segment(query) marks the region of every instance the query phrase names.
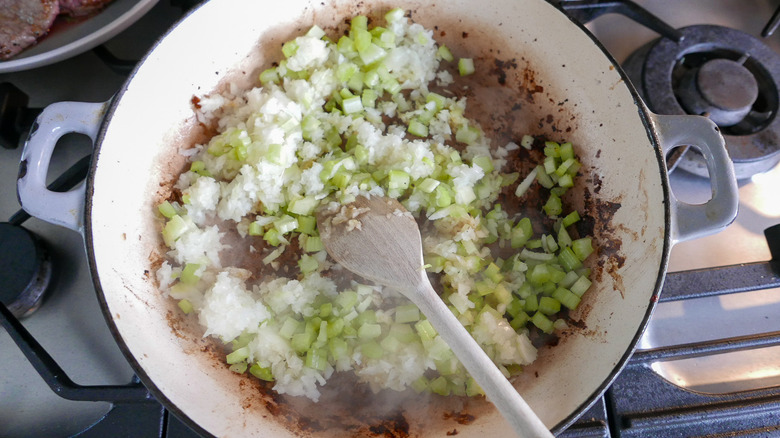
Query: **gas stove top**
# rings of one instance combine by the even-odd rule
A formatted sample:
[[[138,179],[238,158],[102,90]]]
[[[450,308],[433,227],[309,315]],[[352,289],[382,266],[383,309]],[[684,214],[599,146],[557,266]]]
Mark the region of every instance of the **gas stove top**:
[[[625,70],[652,110],[661,113],[706,113],[720,123],[740,175],[740,212],[734,224],[718,234],[674,246],[662,298],[631,362],[605,395],[562,436],[685,436],[739,432],[740,436],[777,436],[780,432],[780,313],[780,253],[776,229],[768,242],[764,230],[780,223],[780,172],[776,118],[778,107],[777,75],[780,35],[760,36],[778,5],[768,0],[646,0],[633,2],[558,1],[574,18],[581,19]],[[40,239],[36,260],[50,268],[47,292],[36,312],[21,320],[22,331],[27,331],[46,353],[30,361],[9,334],[14,326],[0,333],[0,436],[108,436],[119,433],[129,436],[189,436],[194,434],[153,400],[137,381],[109,331],[96,299],[80,235],[20,214],[14,186],[22,148],[0,149],[0,220],[22,225]],[[183,13],[183,5],[163,0],[134,25],[96,50],[42,68],[0,75],[0,84],[10,84],[29,96],[26,107],[34,109],[65,100],[100,102],[108,99],[120,88],[132,66]],[[676,197],[690,203],[705,202],[712,192],[694,150],[678,150],[670,160],[677,167],[670,177]],[[67,188],[79,178],[78,164],[88,162],[89,139],[72,134],[61,139],[52,159],[49,181]],[[647,28],[620,14],[599,14],[605,10],[581,8],[595,5],[611,6],[636,17],[647,11],[657,17]],[[10,236],[0,227],[3,243],[0,255],[9,249]],[[58,177],[70,168],[73,181]],[[19,118],[28,120],[36,111],[28,110]],[[34,237],[15,236],[23,242]]]

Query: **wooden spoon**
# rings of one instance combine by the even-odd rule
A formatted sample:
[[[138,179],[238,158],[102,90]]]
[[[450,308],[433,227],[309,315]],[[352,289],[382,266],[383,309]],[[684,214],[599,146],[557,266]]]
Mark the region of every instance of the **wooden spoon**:
[[[435,292],[424,269],[421,236],[417,223],[410,213],[396,200],[377,196],[369,198],[360,196],[352,203],[341,207],[336,212],[324,210],[318,213],[317,220],[322,241],[329,255],[343,267],[364,278],[399,291],[416,304],[489,398],[520,437],[553,437],[551,433]]]

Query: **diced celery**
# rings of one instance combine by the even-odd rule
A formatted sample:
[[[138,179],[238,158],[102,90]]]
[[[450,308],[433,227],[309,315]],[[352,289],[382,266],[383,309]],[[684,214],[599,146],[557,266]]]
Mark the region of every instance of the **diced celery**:
[[[335,297],[335,303],[343,310],[341,311],[347,312],[353,308],[357,304],[358,298],[357,292],[350,290],[342,291]]]
[[[295,231],[304,234],[308,235],[312,235],[315,233],[316,223],[316,218],[313,216],[300,216],[297,218],[298,226]]]
[[[315,334],[313,332],[305,331],[301,333],[297,333],[292,336],[291,343],[291,347],[298,353],[306,353],[310,348],[315,338]]]
[[[559,287],[553,292],[552,297],[559,301],[560,303],[569,309],[574,310],[578,306],[580,301],[580,297],[573,293],[569,290],[563,287]]]
[[[378,96],[374,90],[370,88],[363,90],[361,97],[362,106],[365,108],[374,108],[376,105],[376,100]]]
[[[395,322],[400,324],[414,322],[419,321],[420,317],[419,309],[416,305],[412,304],[406,305],[401,305],[396,308],[395,316],[394,318]]]
[[[470,145],[476,142],[481,132],[478,128],[465,125],[457,129],[455,137],[456,141]]]
[[[258,78],[262,85],[266,85],[270,83],[278,83],[280,79],[277,69],[274,67],[265,70],[261,72]]]
[[[319,268],[319,261],[315,258],[306,254],[302,254],[298,262],[299,269],[302,273],[306,274],[317,271]]]
[[[404,18],[405,12],[403,9],[399,8],[394,8],[385,14],[385,19],[388,23],[392,23],[400,20]]]
[[[242,374],[245,373],[248,365],[246,362],[238,362],[240,363],[232,364],[229,368],[229,370],[233,372],[238,374]]]
[[[349,356],[349,345],[345,339],[333,337],[329,339],[328,344],[329,351],[332,357],[336,360],[341,360]]]
[[[189,300],[185,299],[180,299],[177,304],[180,309],[183,313],[188,314],[192,312],[193,310],[193,306],[191,302]]]
[[[265,231],[264,230],[262,225],[261,225],[257,222],[251,222],[249,225],[248,230],[248,234],[252,236],[259,236],[263,235]]]
[[[557,299],[550,297],[546,296],[542,296],[539,300],[539,306],[538,311],[547,315],[552,315],[560,311],[560,307],[561,303]]]
[[[290,201],[287,208],[289,212],[293,213],[297,215],[310,215],[313,213],[319,202],[313,197],[304,197]]]
[[[520,310],[516,316],[510,321],[510,326],[516,331],[522,328],[526,325],[530,318],[528,314],[524,311]]]
[[[531,322],[539,329],[546,333],[552,333],[553,329],[553,322],[542,313],[537,311],[531,318]]]
[[[417,322],[414,326],[417,332],[421,339],[426,340],[431,340],[438,335],[436,331],[428,320],[421,320]]]
[[[294,318],[289,315],[282,324],[281,328],[279,330],[279,335],[286,339],[291,339],[301,326],[300,322]]]
[[[278,230],[281,235],[289,233],[293,231],[298,227],[298,223],[296,219],[288,215],[284,215],[273,222],[274,227]]]
[[[389,336],[383,338],[379,343],[381,347],[385,350],[393,353],[399,351],[403,345],[397,338]]]
[[[453,200],[452,198],[453,194],[451,188],[446,184],[442,183],[437,186],[433,193],[434,194],[434,198],[433,202],[435,206],[441,208],[449,206]]]
[[[471,75],[475,72],[475,68],[473,59],[469,58],[460,58],[458,62],[458,70],[460,75],[463,76]]]
[[[289,58],[294,55],[297,51],[299,47],[299,46],[296,40],[290,40],[282,45],[282,51],[285,57]]]
[[[558,260],[561,265],[568,271],[572,271],[582,266],[581,262],[573,251],[571,247],[565,247],[558,253]]]
[[[589,236],[572,241],[572,250],[577,257],[580,261],[584,261],[594,250],[592,246],[592,240]]]
[[[384,58],[387,52],[383,49],[374,43],[370,43],[364,50],[358,50],[358,54],[365,65],[369,65],[374,63]],[[400,89],[396,91],[397,93]]]
[[[307,351],[305,361],[305,366],[309,368],[315,369],[319,371],[323,371],[327,368],[328,364],[327,359],[327,353],[321,349],[312,349]]]
[[[528,297],[527,297],[525,301],[524,309],[522,309],[526,312],[530,313],[535,312],[538,310],[539,304],[538,299],[536,295],[532,295]]]
[[[407,172],[400,170],[393,169],[388,172],[388,188],[393,189],[399,189],[403,190],[409,187],[410,180],[410,176]]]
[[[242,347],[230,353],[226,356],[226,360],[228,364],[235,364],[246,360],[249,356],[249,347]]]
[[[187,263],[182,270],[180,278],[180,282],[187,284],[195,284],[199,281],[200,277],[195,273],[200,269],[201,265],[193,263]]]
[[[355,32],[361,30],[367,30],[368,19],[367,16],[358,15],[353,17],[352,18],[350,24],[350,31]]]
[[[325,248],[319,236],[310,235],[306,240],[303,249],[306,252],[310,253],[322,251]]]
[[[191,226],[179,215],[174,215],[166,224],[162,232],[165,244],[169,247],[172,247],[175,241],[179,239]]]
[[[342,103],[342,108],[345,114],[351,114],[356,113],[363,110],[362,100],[360,96],[355,96],[344,99]]]
[[[173,206],[169,201],[165,201],[158,206],[158,211],[165,217],[169,219],[178,213],[177,212],[176,210]]]
[[[445,377],[440,376],[430,382],[429,385],[430,390],[434,393],[442,396],[446,396],[450,395],[450,388],[447,381]]]
[[[454,60],[454,56],[453,55],[447,46],[442,44],[443,45],[440,45],[437,51],[437,55],[442,59],[448,62],[452,62]]]
[[[581,276],[569,289],[571,292],[580,297],[588,290],[592,283],[586,276]]]
[[[562,219],[562,226],[564,227],[568,227],[573,224],[579,221],[580,217],[579,213],[575,210],[570,213]]]
[[[562,203],[561,198],[553,194],[552,193],[543,207],[543,209],[548,216],[559,216],[562,212]]]
[[[251,374],[259,379],[266,381],[275,381],[271,370],[269,367],[263,367],[256,363],[249,367],[250,374]]]
[[[420,137],[428,137],[428,127],[419,120],[417,119],[412,119],[409,123],[407,131],[411,134]]]
[[[368,323],[361,325],[358,329],[358,338],[362,340],[368,340],[377,338],[381,336],[382,330],[381,325],[374,323]]]
[[[374,341],[369,341],[360,345],[360,349],[361,353],[368,358],[373,359],[381,359],[385,355],[384,350],[378,342]]]
[[[494,167],[493,162],[490,156],[477,156],[472,159],[473,163],[477,165],[483,169],[486,175],[494,171]]]

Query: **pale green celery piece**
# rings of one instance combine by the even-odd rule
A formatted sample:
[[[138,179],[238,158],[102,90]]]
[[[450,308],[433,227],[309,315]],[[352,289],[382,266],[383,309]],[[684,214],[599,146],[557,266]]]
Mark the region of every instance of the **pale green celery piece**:
[[[345,358],[349,356],[349,346],[346,340],[342,338],[330,338],[328,341],[328,348],[332,357],[337,361]]]
[[[328,321],[327,331],[327,335],[329,339],[336,337],[342,334],[346,324],[345,320],[342,318],[334,318]]]
[[[363,355],[371,359],[381,359],[385,354],[384,350],[378,342],[372,340],[362,344],[360,347],[360,350]]]
[[[380,84],[380,75],[376,69],[372,69],[364,72],[363,79],[364,85],[369,88],[372,89]]]
[[[319,261],[315,258],[306,254],[302,254],[298,262],[299,268],[302,273],[307,274],[312,272],[316,272],[319,268]]]
[[[317,341],[318,344],[323,346],[327,343],[328,339],[328,328],[329,324],[327,320],[322,320],[320,324],[318,332]]]
[[[544,332],[548,334],[552,332],[554,328],[553,323],[548,317],[541,312],[536,312],[531,318],[531,322],[538,328]]]
[[[456,137],[456,141],[470,145],[475,143],[478,139],[481,133],[480,128],[464,125],[457,129],[455,139]]]
[[[438,111],[442,110],[445,106],[446,98],[443,96],[434,92],[431,92],[426,95],[426,103],[431,103],[431,102],[435,104],[435,110]]]
[[[572,271],[579,268],[583,265],[574,252],[571,247],[565,247],[561,249],[558,255],[558,259],[560,264],[568,271]]]
[[[400,189],[402,190],[408,188],[410,183],[410,176],[406,171],[393,169],[388,172],[388,188],[393,189]]]
[[[560,156],[562,161],[564,161],[575,158],[572,142],[561,143],[559,150]]]
[[[385,19],[388,23],[392,23],[400,20],[404,18],[405,12],[402,8],[394,8],[386,13],[385,15]]]
[[[286,234],[293,231],[298,227],[298,223],[296,219],[288,215],[284,215],[273,222],[274,227],[278,230],[281,235]]]
[[[574,253],[580,261],[584,261],[594,250],[592,246],[592,237],[585,237],[573,241],[571,247]]]
[[[381,336],[382,330],[381,325],[374,323],[365,323],[358,328],[358,338],[362,340],[368,340],[375,339]]]
[[[313,216],[302,216],[297,217],[298,222],[298,226],[295,231],[307,235],[314,235],[316,228],[316,218]]]
[[[373,89],[367,88],[362,91],[361,101],[363,107],[368,108],[374,108],[376,105],[377,94]]]
[[[428,127],[422,122],[416,118],[410,121],[407,130],[409,133],[418,137],[424,138],[428,136]]]
[[[294,55],[297,51],[299,47],[299,46],[296,40],[291,40],[285,43],[284,43],[282,47],[282,51],[285,57],[289,58]]]
[[[382,80],[381,83],[382,88],[391,95],[394,96],[399,94],[402,88],[401,84],[394,78],[391,78],[386,80]],[[404,111],[408,109],[403,107],[403,103],[399,103],[399,110]]]
[[[189,228],[189,224],[179,215],[174,215],[166,224],[162,232],[165,244],[169,247],[172,247],[175,241],[179,239]]]
[[[362,100],[360,96],[351,96],[353,97],[345,98],[342,102],[342,109],[345,114],[353,114],[362,111],[363,107]]]
[[[433,204],[437,207],[442,208],[447,207],[452,204],[454,192],[452,190],[447,184],[441,183],[436,188],[433,193],[434,197]]]
[[[437,51],[437,55],[442,59],[448,62],[452,62],[454,60],[454,56],[453,55],[447,46],[442,44],[443,45],[440,45]]]
[[[434,393],[442,396],[446,396],[450,395],[450,388],[448,383],[445,377],[440,376],[430,382],[428,386],[430,390]]]
[[[358,53],[361,60],[366,65],[370,65],[375,63],[379,61],[385,57],[387,53],[384,49],[373,43],[370,43],[367,48],[362,50],[358,49]]]
[[[288,316],[283,323],[279,331],[280,336],[288,340],[292,338],[298,331],[302,327],[301,323],[291,316]]]
[[[543,207],[543,209],[547,215],[551,217],[560,215],[562,212],[562,203],[560,197],[556,196],[555,194],[551,194],[547,201]]]
[[[279,231],[275,228],[271,228],[264,233],[263,237],[265,241],[274,246],[278,246],[281,243]]]
[[[395,322],[401,324],[406,323],[415,322],[420,320],[420,314],[419,309],[416,305],[412,304],[406,305],[401,305],[396,308],[395,316],[394,318]]]
[[[561,176],[560,176],[557,183],[559,187],[568,188],[573,187],[574,185],[573,177],[569,174],[565,174]]]
[[[228,364],[235,364],[246,360],[249,356],[249,347],[242,347],[230,353],[226,356],[226,360]]]
[[[382,339],[379,343],[381,347],[385,350],[389,352],[394,353],[400,350],[403,345],[397,338],[391,336],[387,336]]]
[[[589,289],[592,283],[585,275],[581,275],[578,279],[569,289],[571,292],[580,297]]]
[[[327,359],[327,353],[322,350],[323,349],[311,349],[306,352],[305,365],[310,368],[315,369],[319,371],[323,371],[327,368],[328,364]]]
[[[361,93],[364,87],[364,73],[361,71],[357,71],[347,82],[347,87],[352,91],[356,93]]]
[[[437,180],[432,178],[426,178],[416,186],[423,192],[429,194],[433,192],[440,183],[441,182]]]
[[[324,246],[319,236],[314,236],[312,235],[307,238],[304,245],[304,251],[311,253],[320,251],[324,250]]]
[[[460,58],[458,62],[458,68],[460,76],[465,76],[473,74],[475,72],[475,68],[474,64],[473,59],[469,58]]]
[[[314,197],[309,196],[301,198],[295,199],[289,202],[287,209],[290,213],[307,216],[312,214],[316,208],[319,203]]]
[[[307,36],[320,39],[321,38],[325,36],[325,31],[315,24],[307,31],[306,36]]]
[[[269,367],[261,367],[258,363],[254,363],[249,369],[250,374],[251,374],[259,379],[266,381],[275,381],[271,370]]]
[[[235,372],[233,373],[241,374],[245,373],[248,366],[249,365],[245,362],[242,362],[231,365],[229,368],[230,371]]]
[[[428,320],[421,320],[415,323],[414,327],[421,339],[429,341],[433,339],[438,335],[436,331]]]
[[[165,201],[158,206],[158,211],[165,217],[169,219],[178,213],[177,212],[176,210],[173,206],[169,201]]]
[[[258,78],[262,85],[267,85],[270,83],[278,83],[280,80],[277,69],[275,67],[271,67],[261,72]]]
[[[350,32],[354,32],[358,30],[367,30],[368,26],[368,21],[367,16],[357,15],[352,18],[350,24]]]
[[[249,225],[248,230],[248,234],[252,236],[260,236],[264,235],[265,231],[263,227],[260,223],[256,222],[251,222]]]
[[[393,49],[396,45],[396,37],[395,33],[390,30],[385,28],[378,27],[373,30],[374,42],[381,47],[388,49]]]
[[[354,42],[349,36],[343,35],[345,36],[340,37],[337,43],[337,47],[338,51],[346,56],[347,55],[357,53],[354,46]]]
[[[561,226],[558,233],[557,242],[560,247],[563,247],[570,246],[572,242],[572,240],[565,226]]]
[[[576,309],[580,302],[580,297],[575,294],[569,290],[563,287],[559,287],[552,293],[552,298],[556,299],[563,305],[569,309],[572,310]]]
[[[198,160],[191,163],[190,171],[191,169],[191,171],[196,173],[201,176],[205,176],[209,177],[213,176],[206,168],[205,163],[202,161]]]
[[[477,156],[473,158],[472,162],[482,168],[487,175],[495,169],[491,157],[487,156]]]
[[[538,311],[547,315],[551,315],[555,314],[560,311],[560,307],[561,303],[555,298],[546,296],[542,296],[539,300],[539,307]]]
[[[182,299],[177,302],[178,306],[183,313],[188,314],[192,312],[193,310],[193,306],[191,302],[186,299]]]
[[[195,284],[199,281],[200,277],[196,273],[201,266],[200,264],[190,263],[186,263],[183,269],[180,277],[180,281],[186,284]]]
[[[350,290],[346,290],[339,293],[335,299],[335,303],[340,307],[343,313],[348,312],[354,308],[358,301],[358,295],[356,291]]]

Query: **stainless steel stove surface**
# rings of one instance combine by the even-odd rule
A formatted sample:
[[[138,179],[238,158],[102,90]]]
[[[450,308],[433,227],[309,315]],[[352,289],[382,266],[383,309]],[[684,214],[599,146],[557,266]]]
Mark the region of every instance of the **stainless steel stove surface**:
[[[733,400],[723,394],[755,394],[766,413],[754,413],[763,427],[748,424],[739,436],[780,436],[776,389],[780,384],[780,345],[772,340],[734,351],[712,347],[720,339],[780,331],[780,289],[723,286],[720,291],[747,291],[710,297],[660,302],[640,345],[636,363],[632,362],[610,392],[566,434],[578,436],[678,436],[707,435],[714,424],[734,422],[729,410]],[[38,311],[21,322],[74,382],[81,385],[127,385],[134,375],[107,328],[96,299],[80,235],[31,218],[23,225],[43,239],[53,262],[53,286]],[[765,160],[761,171],[740,180],[740,211],[736,221],[720,234],[676,245],[672,251],[665,293],[698,294],[696,286],[724,277],[725,284],[740,284],[741,276],[750,284],[762,279],[777,282],[777,263],[761,264],[772,258],[763,230],[780,223],[780,166]],[[5,331],[0,334],[0,436],[71,436],[101,420],[112,408],[110,401],[68,401],[53,393]],[[65,100],[107,101],[126,79],[121,64],[111,69],[101,58],[102,51],[91,51],[53,65],[16,73],[0,74],[0,83],[11,83],[30,96],[29,106],[34,108]],[[759,37],[778,5],[770,0],[644,0],[635,2],[677,30],[693,25],[722,25],[754,36],[774,54],[780,54],[780,35]],[[161,34],[183,14],[181,8],[163,0],[137,23],[104,45],[121,59],[139,59]],[[624,63],[630,56],[658,38],[658,34],[620,15],[611,14],[598,17],[587,25],[617,61]],[[712,195],[707,179],[690,172],[695,151],[680,157],[680,168],[671,175],[672,187],[676,197],[691,203],[704,202]],[[14,187],[22,148],[0,150],[0,222],[12,217],[19,210]],[[50,181],[90,152],[88,139],[71,134],[60,141],[52,160]],[[680,387],[688,390],[676,398],[715,407],[711,409],[667,412],[652,404],[653,413],[635,406]],[[157,433],[173,437],[176,430],[185,434],[163,411]],[[777,113],[750,115],[766,128]],[[774,136],[765,143],[768,159],[780,141]],[[737,138],[756,132],[737,132],[739,127],[723,131]],[[749,58],[736,58],[737,69],[750,67]],[[145,436],[149,433],[122,429],[122,435]],[[723,354],[697,355],[689,352],[710,349]],[[764,98],[763,106],[778,108],[776,99]],[[703,422],[707,415],[721,418],[720,422]],[[651,388],[632,385],[653,380]],[[765,415],[774,416],[776,422],[764,424]],[[159,408],[150,408],[150,415],[160,415]],[[749,83],[744,93],[754,94]],[[653,418],[662,422],[645,426]],[[730,266],[722,271],[707,268]],[[716,431],[731,430],[727,424]]]

